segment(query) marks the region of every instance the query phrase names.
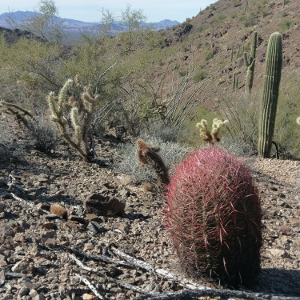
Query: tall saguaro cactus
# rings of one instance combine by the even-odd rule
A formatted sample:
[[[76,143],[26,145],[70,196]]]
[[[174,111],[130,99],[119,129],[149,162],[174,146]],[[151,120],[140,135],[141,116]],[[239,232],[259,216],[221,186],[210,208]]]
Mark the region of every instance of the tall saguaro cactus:
[[[274,32],[270,37],[267,49],[266,60],[265,72],[263,80],[263,92],[261,104],[261,108],[259,124],[258,151],[258,155],[261,157],[266,158],[270,157],[270,153],[272,144],[272,138],[273,138],[275,122],[277,106],[279,91],[279,87],[281,78],[282,60],[282,38],[280,33]]]
[[[250,93],[252,89],[253,85],[254,73],[255,66],[255,62],[257,43],[257,33],[255,30],[253,33],[253,37],[251,47],[250,57],[248,61],[247,53],[245,51],[244,54],[244,61],[246,66],[247,66],[246,85],[246,91]]]

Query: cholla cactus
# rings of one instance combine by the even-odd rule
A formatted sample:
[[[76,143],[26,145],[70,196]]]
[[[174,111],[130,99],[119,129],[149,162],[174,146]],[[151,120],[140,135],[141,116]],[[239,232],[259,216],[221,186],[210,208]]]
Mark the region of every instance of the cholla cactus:
[[[215,142],[219,142],[221,137],[221,131],[223,126],[229,123],[229,121],[227,120],[222,121],[216,118],[213,119],[212,129],[213,130],[209,131],[207,125],[208,124],[206,120],[202,119],[201,122],[196,124],[196,127],[199,128],[200,132],[200,136],[202,137],[203,141],[205,141],[211,144],[214,144]]]
[[[156,146],[153,146],[144,142],[142,139],[138,139],[138,141],[136,142],[138,150],[137,155],[138,160],[140,163],[142,167],[147,164],[148,164],[152,165],[158,177],[159,181],[161,185],[165,185],[169,184],[169,179],[168,170],[159,154],[156,152],[159,152],[160,148]]]
[[[75,81],[68,79],[67,81],[60,91],[58,97],[56,97],[54,92],[51,92],[48,97],[48,102],[51,113],[51,120],[56,123],[60,134],[81,156],[84,161],[93,159],[93,144],[91,130],[91,125],[92,115],[95,109],[96,104],[99,98],[99,95],[91,95],[90,87],[84,87],[84,92],[78,97],[75,96],[74,87],[74,81],[76,86],[79,88],[81,87],[76,76]],[[74,132],[73,137],[67,130],[68,126],[72,127]],[[67,122],[70,118],[72,126]]]

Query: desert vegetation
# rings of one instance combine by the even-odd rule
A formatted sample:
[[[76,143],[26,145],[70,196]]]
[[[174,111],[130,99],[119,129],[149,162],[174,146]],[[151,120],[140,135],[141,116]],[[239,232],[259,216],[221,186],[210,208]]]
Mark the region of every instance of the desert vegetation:
[[[82,32],[81,37],[66,45],[61,42],[64,37],[63,24],[52,23],[58,12],[54,1],[40,1],[39,12],[41,16],[26,20],[22,28],[43,39],[39,40],[21,38],[9,44],[4,36],[0,36],[0,108],[1,112],[0,135],[0,162],[6,166],[17,161],[25,163],[26,155],[32,151],[42,152],[51,161],[59,147],[66,149],[74,161],[80,166],[96,166],[129,176],[131,185],[143,186],[145,193],[151,191],[159,201],[166,204],[162,210],[161,225],[169,234],[182,271],[195,279],[203,277],[224,287],[238,289],[241,285],[251,288],[260,271],[261,258],[260,253],[263,243],[262,204],[250,170],[243,164],[242,159],[287,159],[295,162],[300,159],[299,102],[300,77],[299,46],[295,41],[300,41],[300,19],[295,13],[295,1],[274,1],[274,5],[266,1],[219,1],[208,7],[196,16],[173,28],[157,31],[141,26],[145,18],[142,11],[132,10],[129,5],[122,13],[121,22],[126,25],[128,31],[110,36],[110,25],[114,20],[109,11],[102,11],[102,23],[95,32]],[[9,127],[17,128],[30,143],[25,146]],[[112,159],[106,165],[101,160],[106,151],[115,151]],[[106,145],[118,144],[113,150],[107,150]],[[111,184],[105,183],[107,192]],[[65,219],[69,212],[63,210]]]

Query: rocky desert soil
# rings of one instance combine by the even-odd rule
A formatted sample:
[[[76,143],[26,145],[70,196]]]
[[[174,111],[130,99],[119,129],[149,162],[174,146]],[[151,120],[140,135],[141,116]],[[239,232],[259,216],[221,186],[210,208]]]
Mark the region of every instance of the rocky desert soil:
[[[186,278],[178,266],[169,236],[162,226],[163,211],[165,207],[164,199],[156,192],[144,191],[142,186],[133,185],[129,176],[118,172],[111,168],[117,152],[119,141],[111,137],[97,141],[96,151],[99,156],[95,163],[84,163],[64,142],[60,143],[52,156],[48,156],[29,147],[30,141],[20,133],[16,133],[14,140],[15,145],[22,144],[27,147],[23,157],[16,159],[12,158],[0,164],[0,299],[52,299],[98,299],[89,286],[84,283],[84,278],[95,287],[103,299],[133,299],[146,293],[150,298],[163,292],[169,293],[186,289],[191,286],[180,281],[153,274],[153,268],[165,270]],[[257,283],[250,292],[258,292],[278,296],[300,299],[300,196],[299,192],[300,180],[300,161],[248,158],[245,162],[251,171],[258,188],[264,211],[264,244],[262,250],[262,271]],[[117,198],[126,204],[124,212],[120,215],[110,216],[98,216],[85,210],[83,203],[86,197],[94,193]],[[67,209],[68,219],[61,218],[48,212],[52,204],[59,204]],[[115,249],[147,264],[142,267],[135,266]],[[222,288],[203,281],[198,281],[199,285],[215,288]],[[133,290],[132,285],[143,290]]]

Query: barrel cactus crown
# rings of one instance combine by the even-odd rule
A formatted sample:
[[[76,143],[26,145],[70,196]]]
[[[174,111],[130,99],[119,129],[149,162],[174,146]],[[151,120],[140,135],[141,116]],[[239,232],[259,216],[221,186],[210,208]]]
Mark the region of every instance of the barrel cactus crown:
[[[203,277],[212,278],[226,285],[236,287],[239,283],[249,287],[260,270],[260,249],[262,245],[261,221],[262,215],[260,202],[257,190],[253,183],[251,175],[242,162],[225,151],[217,147],[208,147],[191,153],[177,168],[167,188],[166,196],[167,208],[165,213],[166,221],[166,227],[170,234],[176,251],[183,269],[190,275],[197,277]]]

